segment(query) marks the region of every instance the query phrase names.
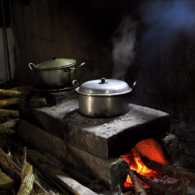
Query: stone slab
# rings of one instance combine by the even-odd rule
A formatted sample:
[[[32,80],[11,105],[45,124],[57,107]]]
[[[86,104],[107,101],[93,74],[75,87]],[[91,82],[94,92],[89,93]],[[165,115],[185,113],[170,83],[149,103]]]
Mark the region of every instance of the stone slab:
[[[74,169],[85,175],[91,179],[99,180],[104,186],[110,190],[114,190],[116,185],[120,184],[122,186],[126,179],[128,166],[124,160],[120,157],[107,160],[102,159],[79,149],[60,139],[50,134],[38,127],[26,121],[21,119],[19,125],[17,133],[19,138],[23,141],[28,145],[44,153],[44,152],[48,153],[56,158],[64,165]]]
[[[89,118],[81,115],[78,111],[78,100],[73,96],[66,99],[62,103],[55,106],[40,108],[33,108],[25,107],[24,104],[20,106],[20,117],[33,123],[39,126],[48,132],[64,140],[74,146],[104,159],[108,159],[114,157],[118,157],[119,155],[127,153],[137,142],[147,138],[163,138],[169,131],[169,114],[156,110],[132,104],[129,104],[129,112],[126,114],[121,116],[110,118]]]

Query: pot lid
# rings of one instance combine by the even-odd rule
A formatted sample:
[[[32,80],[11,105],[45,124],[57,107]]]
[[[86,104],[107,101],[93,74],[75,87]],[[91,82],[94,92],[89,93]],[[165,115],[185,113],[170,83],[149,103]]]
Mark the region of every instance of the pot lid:
[[[53,58],[49,60],[39,64],[35,65],[35,69],[42,70],[48,70],[59,69],[68,67],[72,66],[76,64],[76,60],[72,59],[58,58],[57,58],[54,56],[51,57]]]
[[[101,78],[101,79],[96,80],[88,81],[82,84],[80,87],[76,88],[76,91],[80,94],[87,95],[104,96],[109,96],[120,95],[125,94],[131,92],[132,88],[130,88],[128,84],[125,82],[120,80],[110,79]]]

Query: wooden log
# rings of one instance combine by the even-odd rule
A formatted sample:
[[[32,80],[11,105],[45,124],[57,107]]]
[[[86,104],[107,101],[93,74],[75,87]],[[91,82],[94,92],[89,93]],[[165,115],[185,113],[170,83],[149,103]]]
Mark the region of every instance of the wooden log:
[[[4,129],[8,129],[16,127],[17,123],[18,125],[19,119],[14,119],[9,121],[8,121],[1,124],[0,125],[0,130]]]
[[[12,179],[14,179],[16,184],[19,185],[20,185],[21,181],[21,171],[22,173],[20,166],[16,165],[17,164],[13,162],[4,152],[0,147],[0,166],[9,174]],[[36,192],[45,193],[47,192],[39,183],[36,179],[34,183],[34,187],[36,191]],[[29,167],[30,166],[26,167],[29,168]]]
[[[20,96],[22,92],[18,91],[8,90],[0,89],[0,97],[19,97]]]
[[[12,179],[7,175],[3,172],[2,171],[0,168],[0,188],[7,189],[13,189],[15,187],[15,183],[13,179]]]
[[[19,98],[9,98],[11,99],[0,100],[0,108],[4,108],[16,105],[18,105],[19,101]]]
[[[11,117],[18,118],[19,116],[19,112],[14,110],[12,110],[0,109],[0,118],[7,117]]]
[[[31,165],[28,162],[27,164],[26,157],[26,148],[24,148],[24,159],[22,168],[21,173],[21,183],[20,188],[17,194],[18,195],[30,195],[33,189],[33,185],[35,180],[35,177],[33,173],[33,169]]]
[[[135,171],[136,172],[134,172],[137,177],[144,182],[149,186],[155,191],[157,191],[161,194],[166,195],[187,195],[188,193],[189,180],[182,179],[182,189],[175,191],[177,190],[172,191],[165,188],[159,185],[155,182],[154,182],[151,180],[141,175]]]
[[[15,130],[11,129],[0,129],[0,135],[5,134],[11,134],[15,133]]]
[[[4,170],[9,174],[12,179],[13,179],[18,183],[20,182],[21,170],[6,154],[0,147],[0,165],[3,169]]]
[[[147,195],[147,194],[139,181],[138,181],[133,172],[130,168],[129,170],[129,175],[132,181],[133,185],[135,189],[135,195]]]
[[[28,156],[33,163],[48,177],[52,180],[59,184],[70,192],[75,195],[83,195],[81,194],[90,195],[98,195],[89,189],[83,186],[66,174],[57,166],[44,156],[38,152],[34,150],[28,150]]]
[[[162,174],[168,175],[172,177],[177,178],[181,180],[184,178],[186,178],[190,180],[191,181],[195,182],[195,174],[191,172],[186,171],[181,169],[177,169],[174,167],[170,165],[165,165],[149,159],[140,155],[141,159],[146,165],[149,168]]]
[[[15,91],[24,91],[22,92],[31,91],[33,87],[34,86],[18,86],[20,87],[15,87],[8,90]]]

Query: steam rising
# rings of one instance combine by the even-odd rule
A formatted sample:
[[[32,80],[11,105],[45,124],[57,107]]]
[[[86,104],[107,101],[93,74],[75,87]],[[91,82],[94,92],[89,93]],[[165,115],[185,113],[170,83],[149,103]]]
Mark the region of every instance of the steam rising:
[[[113,71],[113,78],[118,79],[123,79],[125,75],[127,68],[131,65],[133,60],[135,56],[134,47],[135,49],[136,37],[136,33],[137,23],[134,21],[133,21],[131,17],[127,17],[123,19],[117,30],[116,30],[112,40],[113,40],[113,45],[114,47],[112,52],[114,64]]]
[[[146,27],[145,31],[141,36],[142,38],[139,44],[139,48],[142,50],[145,49],[145,57],[142,65],[150,65],[156,57],[159,57],[159,51],[162,47],[168,53],[172,48],[174,39],[178,33],[189,34],[187,33],[191,32],[195,33],[195,1],[178,0],[174,0],[170,3],[162,3],[161,4],[162,0],[155,0],[142,5],[139,10],[141,19],[143,23]],[[113,43],[114,47],[112,52],[114,64],[113,73],[113,78],[119,79],[123,79],[125,75],[127,69],[132,63],[135,56],[135,50],[134,52],[136,41],[137,25],[136,21],[134,21],[129,17],[125,17],[122,21],[115,33],[113,37]]]

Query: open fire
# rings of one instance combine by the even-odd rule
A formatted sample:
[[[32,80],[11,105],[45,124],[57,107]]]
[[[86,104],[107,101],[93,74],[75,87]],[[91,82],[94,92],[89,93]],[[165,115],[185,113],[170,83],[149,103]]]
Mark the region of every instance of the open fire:
[[[171,178],[153,170],[148,168],[142,161],[139,155],[140,154],[152,160],[166,165],[170,164],[160,145],[156,140],[152,139],[147,139],[135,144],[137,145],[133,148],[131,150],[128,154],[122,155],[122,157],[127,163],[132,171],[135,171],[141,175],[147,178],[152,180],[161,185],[164,186],[168,187],[169,189],[173,187],[178,187],[179,183],[178,179]],[[124,188],[128,188],[132,189],[134,187],[131,179],[129,175],[127,175],[126,181],[124,184]],[[145,189],[150,189],[150,187],[145,183],[138,178],[137,178],[142,185]]]
[[[138,155],[135,148],[132,148],[129,154],[125,155],[122,156],[129,165],[129,168],[130,166],[131,170],[136,171],[140,174],[148,178],[156,179],[156,178],[160,177],[160,173],[159,175],[156,171],[150,170],[152,169],[147,168],[141,160],[141,159]],[[133,187],[133,184],[129,175],[127,175],[127,178],[125,184],[124,182],[124,186],[125,188],[129,188]],[[147,188],[147,185],[142,182],[141,182],[144,187]]]

